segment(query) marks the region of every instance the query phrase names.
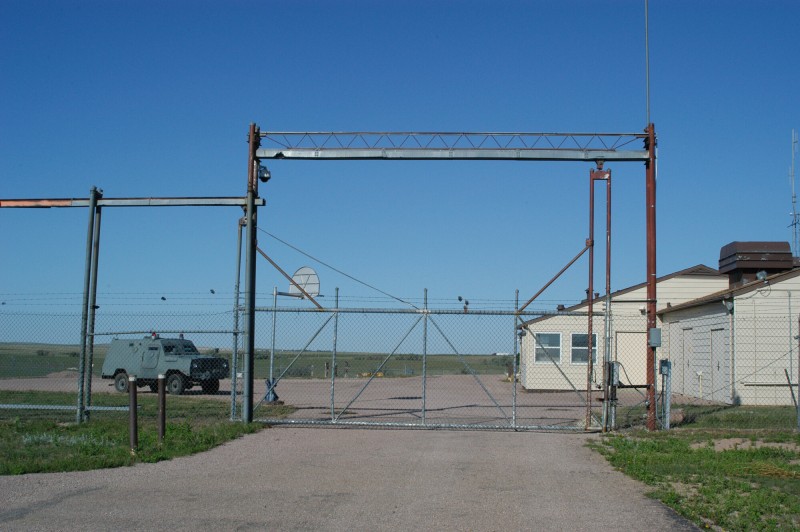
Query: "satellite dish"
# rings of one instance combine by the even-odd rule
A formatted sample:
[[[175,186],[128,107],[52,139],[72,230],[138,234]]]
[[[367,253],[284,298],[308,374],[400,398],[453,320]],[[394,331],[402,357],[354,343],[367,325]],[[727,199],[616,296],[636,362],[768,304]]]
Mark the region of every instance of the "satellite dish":
[[[299,269],[293,274],[292,278],[294,282],[301,287],[312,297],[318,296],[320,291],[320,285],[319,278],[315,270],[310,267],[304,266]],[[296,297],[304,297],[303,293],[294,284],[290,284],[289,289],[289,294]]]

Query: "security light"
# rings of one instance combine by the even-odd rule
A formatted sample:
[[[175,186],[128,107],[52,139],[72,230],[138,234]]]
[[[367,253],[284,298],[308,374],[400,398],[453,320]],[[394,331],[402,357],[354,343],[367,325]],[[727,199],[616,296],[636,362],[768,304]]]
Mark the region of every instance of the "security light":
[[[264,166],[260,165],[258,168],[258,177],[260,181],[266,183],[271,178],[271,174],[268,168]]]
[[[760,281],[764,281],[766,283],[767,276],[767,272],[763,270],[756,272],[756,279]]]

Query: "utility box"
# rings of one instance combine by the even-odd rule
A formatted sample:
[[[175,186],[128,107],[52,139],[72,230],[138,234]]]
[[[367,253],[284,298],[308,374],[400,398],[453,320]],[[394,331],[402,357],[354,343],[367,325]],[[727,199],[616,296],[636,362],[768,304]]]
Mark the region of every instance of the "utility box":
[[[661,332],[662,332],[660,328],[649,328],[648,345],[651,347],[661,347],[662,343],[662,337]]]

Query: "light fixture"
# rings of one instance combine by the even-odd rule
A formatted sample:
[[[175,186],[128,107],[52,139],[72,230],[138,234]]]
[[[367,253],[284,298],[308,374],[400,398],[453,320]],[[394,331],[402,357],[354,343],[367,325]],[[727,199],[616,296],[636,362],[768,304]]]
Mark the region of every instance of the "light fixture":
[[[266,166],[260,165],[259,164],[258,171],[258,177],[260,181],[266,183],[271,178],[271,174],[269,170]]]
[[[722,302],[723,305],[726,309],[727,313],[732,314],[733,312],[734,305],[733,300],[727,300],[723,299]]]
[[[761,270],[756,273],[756,279],[763,282],[768,283],[767,278],[767,273],[765,270]]]

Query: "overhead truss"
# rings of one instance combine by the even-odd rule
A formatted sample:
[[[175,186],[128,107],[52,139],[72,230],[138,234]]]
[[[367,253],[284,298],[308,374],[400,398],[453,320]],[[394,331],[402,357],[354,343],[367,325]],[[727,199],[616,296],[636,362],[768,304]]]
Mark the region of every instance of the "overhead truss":
[[[564,161],[648,161],[649,153],[646,147],[647,133],[588,133],[434,132],[260,132],[260,146],[255,155],[260,159],[353,159],[458,160],[541,160]]]

